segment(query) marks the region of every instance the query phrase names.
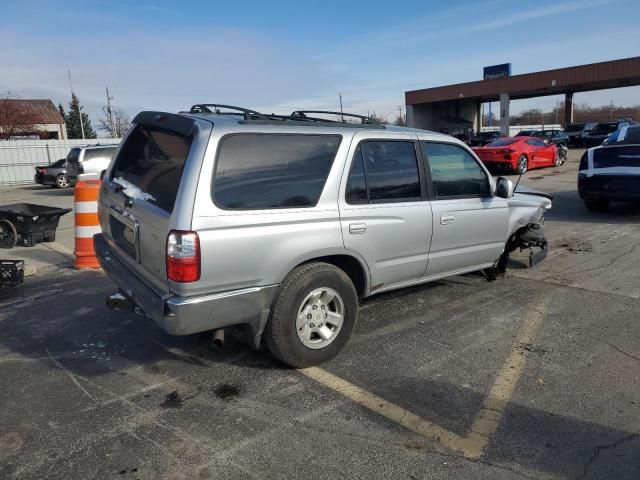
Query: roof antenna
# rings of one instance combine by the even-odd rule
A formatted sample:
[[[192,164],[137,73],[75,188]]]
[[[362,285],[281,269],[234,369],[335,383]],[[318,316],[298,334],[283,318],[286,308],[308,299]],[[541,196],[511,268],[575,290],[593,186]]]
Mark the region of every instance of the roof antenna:
[[[345,122],[343,114],[343,110],[342,97],[341,93],[339,93],[340,109],[341,115],[341,119],[342,123],[346,123]]]

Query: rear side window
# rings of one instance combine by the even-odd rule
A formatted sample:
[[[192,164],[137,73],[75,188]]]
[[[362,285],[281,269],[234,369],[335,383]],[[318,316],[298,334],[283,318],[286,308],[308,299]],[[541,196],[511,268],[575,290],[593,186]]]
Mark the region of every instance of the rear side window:
[[[341,135],[267,134],[238,134],[227,136],[222,140],[217,159],[213,187],[213,198],[218,206],[228,209],[257,209],[314,207],[318,202],[341,141]]]
[[[350,173],[348,179],[345,197],[348,203],[377,203],[421,200],[421,187],[415,146],[413,142],[399,141],[364,141],[358,147],[354,156]]]
[[[139,191],[142,198],[171,214],[173,209],[184,166],[191,146],[192,138],[171,131],[149,126],[138,125],[128,136],[121,148],[111,173],[111,180],[121,186],[132,185],[129,191],[134,192]]]
[[[422,148],[428,160],[428,164],[431,171],[434,193],[435,197],[490,197],[489,182],[486,173],[466,150],[456,145],[427,142],[422,142]]]

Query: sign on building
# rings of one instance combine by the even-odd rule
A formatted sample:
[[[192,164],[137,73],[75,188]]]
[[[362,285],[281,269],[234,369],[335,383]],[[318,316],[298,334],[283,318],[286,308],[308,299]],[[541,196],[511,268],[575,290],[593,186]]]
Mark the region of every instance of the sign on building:
[[[501,78],[505,78],[511,76],[511,63],[505,63],[507,64],[502,64],[491,66],[484,67],[483,72],[483,76],[484,80],[490,79]]]

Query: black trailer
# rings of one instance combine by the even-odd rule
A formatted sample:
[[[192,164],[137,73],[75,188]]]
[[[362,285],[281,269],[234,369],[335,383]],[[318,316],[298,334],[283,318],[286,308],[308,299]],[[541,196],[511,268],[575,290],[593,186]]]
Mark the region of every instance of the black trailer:
[[[31,247],[40,242],[50,242],[54,241],[60,217],[71,211],[71,209],[60,208],[26,203],[0,206],[0,248],[11,248],[17,244],[24,246]]]

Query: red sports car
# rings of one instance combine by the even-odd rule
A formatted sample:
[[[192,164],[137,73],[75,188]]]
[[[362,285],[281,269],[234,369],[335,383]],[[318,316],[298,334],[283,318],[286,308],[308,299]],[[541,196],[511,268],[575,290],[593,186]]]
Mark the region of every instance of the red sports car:
[[[558,166],[562,163],[558,156],[556,146],[552,144],[548,144],[538,138],[525,136],[520,137],[502,137],[494,140],[483,147],[473,148],[473,150],[483,163],[490,169],[511,170],[520,174],[524,173],[529,169],[551,166]]]

